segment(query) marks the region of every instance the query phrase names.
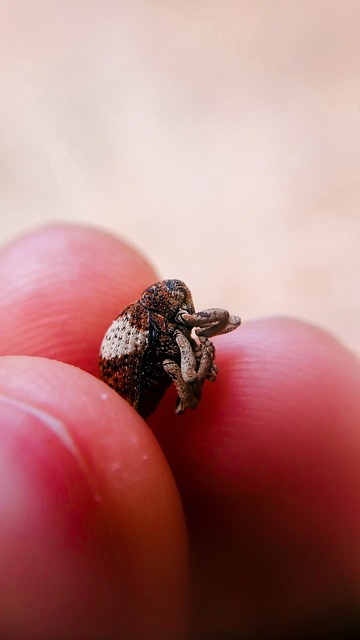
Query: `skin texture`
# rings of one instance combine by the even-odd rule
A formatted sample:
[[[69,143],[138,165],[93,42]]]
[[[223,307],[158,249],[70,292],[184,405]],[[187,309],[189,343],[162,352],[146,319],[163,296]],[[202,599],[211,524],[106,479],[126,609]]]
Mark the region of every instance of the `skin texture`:
[[[114,316],[159,276],[135,251],[113,237],[93,229],[59,226],[39,230],[21,238],[0,252],[0,423],[0,520],[0,636],[24,640],[142,638],[197,639],[346,637],[360,604],[360,428],[360,369],[358,360],[334,339],[317,328],[291,319],[275,318],[246,322],[236,333],[214,339],[220,373],[216,384],[205,383],[200,408],[181,417],[173,414],[176,390],[169,391],[147,425],[119,395],[95,378],[100,341]]]

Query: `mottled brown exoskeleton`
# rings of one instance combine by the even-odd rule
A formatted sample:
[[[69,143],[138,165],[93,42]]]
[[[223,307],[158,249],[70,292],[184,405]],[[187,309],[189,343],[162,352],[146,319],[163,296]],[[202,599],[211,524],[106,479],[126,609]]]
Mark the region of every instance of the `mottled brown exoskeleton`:
[[[173,381],[178,393],[175,413],[183,413],[187,408],[194,409],[199,403],[202,386],[205,380],[215,381],[218,369],[214,363],[215,349],[209,338],[213,336],[229,332],[240,326],[240,318],[223,309],[213,308],[196,313],[191,294],[187,286],[180,280],[172,279],[158,282],[146,289],[139,300],[130,305],[121,313],[108,329],[101,344],[100,355],[100,369],[102,379],[123,397],[145,418],[156,408],[165,391]],[[190,335],[194,327],[198,342]]]

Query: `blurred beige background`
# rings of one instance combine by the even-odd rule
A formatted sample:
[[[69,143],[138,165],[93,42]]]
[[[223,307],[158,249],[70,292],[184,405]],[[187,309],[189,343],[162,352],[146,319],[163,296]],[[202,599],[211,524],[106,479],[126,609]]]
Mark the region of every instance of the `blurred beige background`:
[[[62,220],[100,225],[121,235],[147,253],[163,277],[181,277],[191,286],[197,307],[227,306],[244,318],[281,313],[296,315],[327,327],[349,346],[360,353],[360,209],[360,5],[357,1],[249,0],[92,0],[11,0],[0,3],[0,240],[4,242],[41,223]]]

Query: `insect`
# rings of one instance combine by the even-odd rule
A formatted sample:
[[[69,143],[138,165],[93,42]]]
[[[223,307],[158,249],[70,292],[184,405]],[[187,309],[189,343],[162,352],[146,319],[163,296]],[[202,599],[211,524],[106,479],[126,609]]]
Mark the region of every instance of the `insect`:
[[[214,363],[215,349],[209,337],[234,331],[240,324],[240,318],[223,309],[212,308],[196,313],[190,291],[182,281],[174,279],[157,282],[145,290],[138,301],[125,308],[108,329],[103,339],[100,350],[100,370],[102,379],[130,403],[142,417],[146,417],[155,409],[166,390],[174,382],[178,395],[175,412],[181,414],[187,409],[195,409],[200,401],[202,386],[205,380],[215,382],[218,369]],[[190,335],[194,327],[197,340]]]

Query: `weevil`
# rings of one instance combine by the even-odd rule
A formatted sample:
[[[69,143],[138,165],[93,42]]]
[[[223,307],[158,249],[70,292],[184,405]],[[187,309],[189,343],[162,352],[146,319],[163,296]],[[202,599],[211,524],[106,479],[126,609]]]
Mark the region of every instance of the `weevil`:
[[[100,350],[100,366],[101,378],[131,404],[141,416],[146,417],[155,409],[167,389],[173,381],[178,394],[175,411],[178,415],[188,409],[195,409],[200,401],[202,386],[205,380],[215,382],[218,370],[214,362],[215,356],[215,349],[209,338],[232,331],[240,325],[240,318],[223,309],[211,308],[196,313],[189,288],[181,280],[171,279],[157,282],[145,290],[139,299],[124,309],[107,330],[103,339]],[[198,341],[191,335],[193,328]]]

